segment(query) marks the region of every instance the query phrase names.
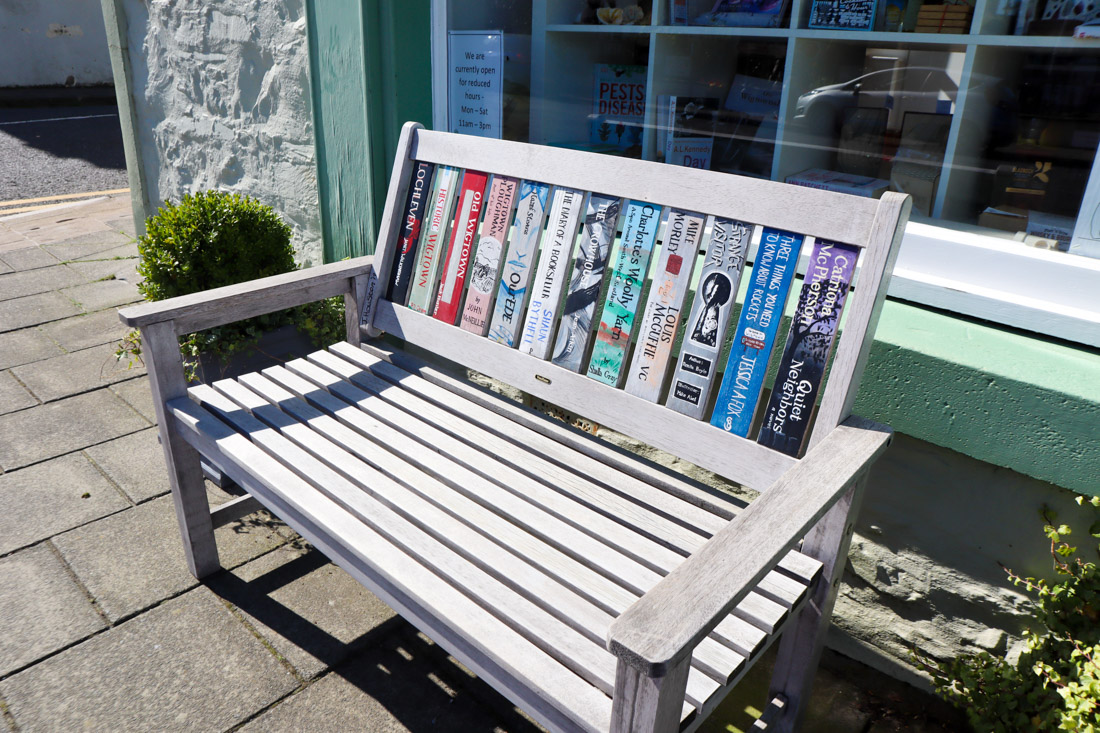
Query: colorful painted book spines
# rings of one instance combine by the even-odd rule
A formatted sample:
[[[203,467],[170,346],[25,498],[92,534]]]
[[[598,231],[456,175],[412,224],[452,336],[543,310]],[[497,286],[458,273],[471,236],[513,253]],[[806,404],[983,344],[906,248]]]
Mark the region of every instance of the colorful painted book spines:
[[[497,296],[488,337],[494,341],[510,347],[514,346],[528,294],[528,288],[534,268],[550,189],[549,185],[524,180],[519,187],[519,198],[516,209],[513,237],[510,241],[498,288]]]
[[[474,243],[481,211],[483,207],[488,174],[466,169],[463,175],[441,279],[432,316],[437,319],[453,325],[456,321],[468,271],[469,259]]]
[[[701,214],[673,209],[669,214],[664,240],[640,328],[638,340],[626,382],[626,392],[653,402],[659,401],[671,354],[671,351],[682,316],[682,312],[704,227],[704,218]]]
[[[716,217],[709,217],[711,234],[695,298],[687,322],[679,358],[666,401],[667,406],[681,413],[698,419],[702,419],[717,372],[717,362],[723,343],[742,273],[746,253],[752,234],[752,226],[738,221]]]
[[[553,202],[536,274],[533,282],[530,304],[525,319],[519,346],[520,350],[541,359],[546,358],[552,346],[558,306],[564,285],[568,261],[572,252],[585,193],[575,189],[559,188],[554,191]]]
[[[734,339],[710,424],[739,436],[747,436],[762,387],[775,337],[795,272],[803,240],[801,236],[765,227],[754,265],[749,288],[734,335]]]
[[[518,183],[516,179],[502,176],[494,176],[486,205],[481,235],[470,269],[470,282],[460,323],[462,329],[484,336],[489,326],[489,309],[511,220],[511,211]]]
[[[618,386],[625,372],[623,368],[645,279],[661,218],[661,206],[630,200],[623,216],[623,233],[611,256],[612,267],[600,323],[595,338],[586,376],[614,387]]]
[[[449,166],[440,166],[436,172],[419,246],[408,301],[408,308],[421,313],[428,313],[434,298],[437,283],[442,250],[451,221],[454,199],[454,189],[458,179],[458,170]]]
[[[399,235],[398,246],[391,272],[393,276],[385,298],[403,305],[406,300],[413,273],[425,211],[429,203],[434,163],[418,162],[413,171],[402,219],[402,224]]]
[[[552,358],[554,364],[575,372],[580,372],[591,333],[592,321],[604,276],[611,244],[614,237],[622,202],[620,198],[593,194],[589,198],[582,229],[582,233],[575,257]]]
[[[838,327],[860,250],[850,245],[818,240],[813,247],[797,306],[757,442],[792,456],[797,456],[805,442],[809,420],[820,389],[827,363],[836,339]]]

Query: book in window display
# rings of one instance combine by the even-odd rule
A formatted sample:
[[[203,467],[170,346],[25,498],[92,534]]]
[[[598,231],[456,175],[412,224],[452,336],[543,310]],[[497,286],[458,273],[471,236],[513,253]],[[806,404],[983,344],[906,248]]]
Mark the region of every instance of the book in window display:
[[[647,67],[636,65],[597,64],[595,68],[593,111],[590,121],[590,143],[597,149],[614,149],[624,153],[635,150],[640,153],[645,111]]]
[[[711,169],[767,178],[771,177],[782,87],[782,59],[772,56],[751,54],[738,60],[738,72],[734,76],[724,103],[716,119],[714,141]]]
[[[693,25],[728,27],[778,27],[782,24],[789,0],[717,0],[709,11],[693,18]]]
[[[869,31],[874,29],[877,0],[813,0],[809,22],[809,27],[817,29],[832,29]]]
[[[711,97],[699,97],[679,95],[661,95],[658,99],[658,149],[666,162],[670,162],[672,139],[677,138],[694,138],[709,137],[713,135],[716,118],[718,114],[719,99]]]

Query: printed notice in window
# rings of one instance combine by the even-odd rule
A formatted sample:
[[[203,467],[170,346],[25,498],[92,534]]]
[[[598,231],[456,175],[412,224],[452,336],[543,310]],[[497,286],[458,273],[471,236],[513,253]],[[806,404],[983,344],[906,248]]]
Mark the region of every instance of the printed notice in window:
[[[448,36],[448,78],[449,128],[451,132],[501,139],[502,121],[502,88],[503,34],[499,31],[449,31]]]

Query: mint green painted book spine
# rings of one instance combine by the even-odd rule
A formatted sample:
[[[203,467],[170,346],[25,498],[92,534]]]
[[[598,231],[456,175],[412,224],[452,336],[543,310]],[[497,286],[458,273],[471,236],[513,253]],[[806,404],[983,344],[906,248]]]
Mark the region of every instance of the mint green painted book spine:
[[[458,180],[458,170],[450,166],[441,166],[437,169],[428,210],[425,218],[408,300],[408,307],[420,313],[427,313],[430,306],[434,304],[434,295],[438,284],[443,253],[447,240],[447,234],[453,217],[454,193]]]

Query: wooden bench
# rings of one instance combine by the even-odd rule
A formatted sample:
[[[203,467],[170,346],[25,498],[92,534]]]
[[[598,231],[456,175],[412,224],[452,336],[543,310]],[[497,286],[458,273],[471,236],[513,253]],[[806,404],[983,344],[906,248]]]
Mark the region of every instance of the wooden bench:
[[[140,328],[189,569],[200,579],[220,569],[212,529],[264,506],[545,727],[565,731],[669,731],[694,729],[777,637],[780,644],[768,706],[758,730],[795,730],[821,651],[868,469],[889,443],[889,429],[850,415],[907,213],[909,198],[889,193],[877,201],[722,174],[531,145],[430,132],[410,123],[402,131],[376,255],[122,310],[122,322]],[[426,161],[725,217],[858,246],[863,254],[804,458],[797,459],[382,298],[393,264],[413,161]],[[177,336],[338,294],[346,298],[347,342],[270,369],[206,386],[185,383]],[[483,374],[762,493],[748,505],[454,376],[455,365]],[[216,463],[250,495],[210,511],[199,466],[199,452]]]

